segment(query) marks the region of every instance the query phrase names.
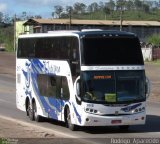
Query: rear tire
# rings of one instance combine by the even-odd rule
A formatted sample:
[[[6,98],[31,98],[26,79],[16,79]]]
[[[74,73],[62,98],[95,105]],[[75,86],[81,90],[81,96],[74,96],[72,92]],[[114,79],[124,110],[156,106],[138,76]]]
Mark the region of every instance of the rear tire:
[[[34,121],[34,112],[32,107],[30,103],[30,102],[29,100],[27,110],[29,118],[31,121]]]
[[[66,124],[67,128],[68,128],[73,131],[75,131],[77,127],[75,126],[77,125],[72,124],[71,121],[71,116],[69,108],[67,108],[66,119]]]

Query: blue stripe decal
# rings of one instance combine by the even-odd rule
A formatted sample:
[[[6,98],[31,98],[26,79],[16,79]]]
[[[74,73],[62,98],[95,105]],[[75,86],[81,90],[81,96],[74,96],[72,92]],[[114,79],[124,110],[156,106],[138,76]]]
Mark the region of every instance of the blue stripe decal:
[[[142,103],[139,103],[131,106],[129,106],[122,108],[120,109],[125,112],[129,112],[129,111],[133,110],[142,105]]]
[[[33,89],[33,90],[36,96],[39,97],[40,100],[43,106],[45,112],[49,114],[49,117],[56,119],[58,119],[58,115],[57,114],[62,112],[62,108],[64,108],[65,101],[61,100],[62,99],[58,99],[54,98],[57,96],[51,97],[47,97],[41,96],[38,88],[37,79],[37,75],[40,74],[54,75],[53,70],[51,74],[48,69],[47,70],[46,65],[49,65],[49,61],[47,62],[43,61],[42,63],[40,60],[36,59],[29,59],[25,64],[26,68],[26,72],[23,68],[22,71],[25,78],[25,86],[24,88],[26,96],[30,96],[28,97],[32,98],[32,94],[33,92],[29,89],[31,89],[30,84],[31,82]],[[31,80],[32,78],[32,82]]]
[[[72,103],[75,113],[78,119],[79,123],[81,123],[82,119],[81,121],[81,117],[76,108],[74,104],[75,103]]]

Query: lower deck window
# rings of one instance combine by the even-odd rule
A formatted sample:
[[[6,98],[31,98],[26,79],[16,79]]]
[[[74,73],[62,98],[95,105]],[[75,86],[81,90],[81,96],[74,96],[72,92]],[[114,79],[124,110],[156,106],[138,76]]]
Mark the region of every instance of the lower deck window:
[[[37,79],[39,91],[41,96],[50,96],[55,97],[56,95],[56,78],[53,76],[41,74],[37,76]]]

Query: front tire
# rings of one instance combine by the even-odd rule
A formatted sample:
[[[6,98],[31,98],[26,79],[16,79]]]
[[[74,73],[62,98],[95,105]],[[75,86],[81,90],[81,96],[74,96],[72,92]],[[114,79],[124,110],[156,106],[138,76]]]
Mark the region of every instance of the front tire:
[[[73,131],[77,130],[76,129],[76,125],[72,124],[71,121],[71,114],[69,108],[67,108],[66,120],[66,124],[67,128],[68,128]]]

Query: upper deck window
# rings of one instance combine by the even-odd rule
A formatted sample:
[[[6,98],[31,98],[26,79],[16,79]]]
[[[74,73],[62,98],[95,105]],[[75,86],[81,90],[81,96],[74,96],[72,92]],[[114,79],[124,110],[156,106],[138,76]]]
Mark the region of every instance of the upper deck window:
[[[138,38],[134,37],[87,37],[82,39],[83,46],[82,51],[82,64],[85,65],[139,65],[144,64],[140,45]]]
[[[18,41],[18,46],[17,57],[20,58],[33,58],[50,59],[56,59],[60,60],[69,59],[74,59],[71,57],[73,57],[75,49],[78,51],[79,46],[78,39],[78,38],[70,36],[71,37],[64,36],[62,37],[44,37],[24,38],[20,38]]]

